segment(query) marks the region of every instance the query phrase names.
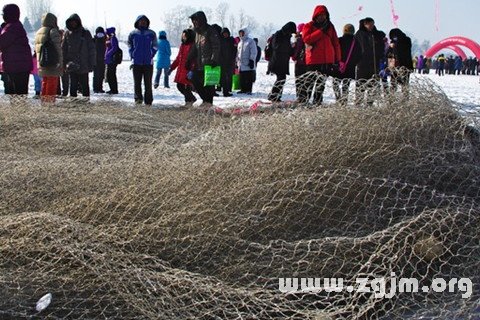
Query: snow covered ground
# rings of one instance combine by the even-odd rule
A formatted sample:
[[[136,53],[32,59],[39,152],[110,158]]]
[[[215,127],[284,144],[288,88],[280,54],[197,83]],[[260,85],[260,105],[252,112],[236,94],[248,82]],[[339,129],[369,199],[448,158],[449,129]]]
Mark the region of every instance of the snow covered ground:
[[[462,105],[467,109],[473,109],[480,113],[480,76],[456,75],[447,75],[441,77],[433,73],[428,75],[414,75],[418,77],[428,77],[442,89],[452,101]]]
[[[480,112],[480,78],[477,76],[470,76],[462,75],[458,76],[450,75],[440,77],[432,73],[428,75],[422,75],[414,74],[413,77],[426,77],[442,88],[449,98],[453,101],[463,106],[470,112]],[[214,105],[220,107],[225,108],[242,106],[243,107],[250,106],[258,101],[266,101],[267,96],[270,91],[275,80],[275,77],[271,75],[266,75],[267,65],[267,61],[262,61],[258,64],[257,77],[257,81],[254,85],[254,93],[252,96],[240,95],[235,94],[233,97],[225,98],[222,96],[214,98]],[[130,65],[129,61],[124,61],[118,68],[117,74],[120,94],[113,97],[103,94],[92,94],[92,102],[98,99],[109,99],[120,100],[126,102],[133,103],[134,98],[133,75],[129,69]],[[154,90],[154,102],[153,106],[160,108],[165,107],[180,106],[184,104],[183,97],[178,91],[174,82],[174,73],[170,77],[170,89],[163,88],[163,78],[161,79],[159,88]],[[295,100],[295,93],[294,78],[292,75],[287,78],[287,82],[285,86],[283,100]],[[324,99],[327,104],[335,101],[333,91],[331,85],[331,81],[328,81]],[[108,84],[104,83],[104,90],[109,90]],[[31,92],[33,92],[33,78],[31,81]],[[176,54],[176,50],[173,51],[172,59]],[[293,63],[291,66],[291,75],[293,73]],[[92,79],[90,79],[90,86],[92,86]],[[128,51],[124,48],[125,55]]]
[[[420,75],[416,74],[412,77],[427,77],[442,88],[450,99],[455,102],[480,109],[480,81],[478,76],[470,76],[462,75],[458,76],[448,75],[440,77],[432,73],[428,75]],[[254,96],[236,95],[229,98],[225,98],[221,96],[215,98],[215,104],[221,107],[225,107],[239,105],[248,105],[259,100],[265,100],[275,80],[275,76],[266,75],[267,66],[267,62],[261,61],[258,66],[257,75],[257,81],[254,85]],[[170,89],[162,88],[163,80],[160,81],[161,84],[159,88],[154,90],[154,106],[166,106],[179,105],[183,104],[183,97],[177,90],[173,81],[174,73],[170,77]],[[129,67],[129,62],[125,61],[118,67],[119,91],[122,93],[114,98],[132,102],[133,100],[133,77]],[[284,96],[284,100],[295,100],[294,76],[289,76],[285,87]],[[334,94],[329,80],[325,94],[325,102],[334,102]],[[95,95],[95,97],[103,97],[106,95]],[[290,72],[293,74],[293,64]]]
[[[422,75],[414,74],[413,77],[427,77],[444,90],[448,97],[457,104],[461,105],[464,110],[469,113],[477,113],[477,118],[480,111],[480,76],[459,75],[461,76],[447,75],[441,78],[432,71],[430,75]],[[214,99],[214,105],[222,108],[250,106],[258,101],[267,101],[267,97],[275,81],[275,76],[270,75],[266,75],[267,67],[267,62],[263,60],[258,64],[257,77],[257,81],[254,85],[254,93],[252,96],[240,95],[234,95],[233,97],[225,98],[221,96]],[[134,103],[133,75],[129,69],[130,65],[129,61],[125,61],[118,66],[117,74],[120,94],[113,97],[103,94],[92,94],[92,101],[99,99],[111,99]],[[170,89],[166,89],[161,85],[158,89],[154,89],[154,102],[153,106],[158,108],[165,107],[180,106],[184,104],[183,97],[176,88],[176,84],[173,82],[175,73],[170,76]],[[295,66],[291,63],[290,71],[291,75],[287,78],[287,82],[284,89],[283,100],[295,100],[295,90],[293,72]],[[324,102],[330,103],[335,101],[334,94],[331,85],[331,81],[328,81],[324,96]],[[120,45],[124,53],[124,58],[128,57],[128,48],[125,42],[121,42]],[[178,48],[172,48],[172,61],[178,53]],[[30,85],[30,92],[34,93],[33,84],[33,78],[31,78]],[[29,35],[32,44],[35,35],[33,33]],[[90,75],[90,87],[92,87],[92,72]],[[107,83],[104,86],[105,91],[109,90]],[[163,77],[159,83],[163,84]]]

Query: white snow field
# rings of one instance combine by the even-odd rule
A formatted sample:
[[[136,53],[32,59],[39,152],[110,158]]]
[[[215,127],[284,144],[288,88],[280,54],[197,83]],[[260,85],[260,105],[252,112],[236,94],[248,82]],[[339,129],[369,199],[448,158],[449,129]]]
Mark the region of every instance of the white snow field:
[[[461,104],[465,111],[480,110],[480,82],[478,76],[471,76],[461,75],[459,76],[447,75],[441,78],[432,71],[430,75],[422,75],[414,74],[413,77],[425,77],[431,80],[437,85],[442,88],[449,98],[456,103]],[[257,80],[254,86],[254,93],[252,96],[240,95],[234,95],[233,97],[225,98],[220,93],[220,97],[215,97],[214,101],[214,105],[221,108],[237,107],[239,106],[243,107],[250,106],[258,101],[267,101],[267,96],[275,81],[275,76],[266,74],[268,62],[262,59],[258,65],[257,76]],[[92,94],[92,103],[97,99],[110,99],[133,103],[134,97],[133,76],[130,70],[130,61],[124,61],[118,67],[117,73],[120,94],[112,97],[105,94]],[[183,97],[176,88],[176,84],[174,83],[175,71],[170,77],[170,89],[163,88],[163,75],[158,89],[154,89],[154,102],[153,107],[159,108],[180,106],[184,104]],[[295,100],[294,73],[294,64],[291,62],[290,71],[291,75],[287,77],[287,82],[284,89],[283,100]],[[334,94],[331,85],[331,80],[329,80],[325,91],[324,98],[325,103],[331,103],[335,101]],[[120,44],[124,52],[124,59],[128,58],[128,47],[123,43]],[[172,62],[178,53],[178,48],[172,48]],[[93,74],[91,72],[90,77],[90,87],[92,87],[92,78]],[[33,93],[33,78],[31,78],[30,85]],[[109,88],[105,82],[104,87],[106,92]],[[354,90],[353,85],[350,89]]]
[[[473,76],[461,75],[457,76],[451,75],[440,77],[432,72],[430,75],[423,75],[413,74],[412,77],[426,77],[442,88],[449,98],[453,101],[471,109],[480,110],[480,84],[478,76]],[[267,68],[267,62],[262,60],[258,65],[257,76],[257,80],[254,86],[254,93],[252,96],[240,95],[234,95],[233,97],[225,98],[220,93],[220,97],[215,97],[214,101],[214,105],[220,107],[247,106],[252,104],[260,100],[265,100],[275,81],[275,76],[266,74]],[[154,107],[165,107],[180,106],[184,104],[183,97],[176,88],[176,84],[173,82],[175,72],[170,77],[170,89],[163,88],[163,78],[161,79],[159,88],[154,90]],[[134,97],[133,76],[129,68],[129,61],[124,61],[118,68],[117,74],[119,83],[119,90],[120,94],[112,98],[133,103]],[[283,100],[295,100],[295,92],[293,70],[293,63],[290,69],[291,75],[287,77],[287,83],[284,90]],[[331,80],[329,80],[325,92],[325,102],[330,103],[335,101],[334,95],[331,85]],[[104,98],[109,96],[102,94],[93,94],[93,101],[97,98]],[[108,88],[108,84],[105,84],[105,88]]]

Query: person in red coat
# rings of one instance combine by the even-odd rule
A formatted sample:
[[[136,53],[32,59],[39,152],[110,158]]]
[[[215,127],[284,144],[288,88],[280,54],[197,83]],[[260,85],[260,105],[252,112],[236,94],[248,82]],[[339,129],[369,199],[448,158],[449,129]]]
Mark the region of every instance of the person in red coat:
[[[196,99],[192,92],[192,85],[190,81],[189,75],[194,69],[194,67],[187,59],[189,53],[195,40],[195,32],[190,29],[185,29],[182,34],[182,43],[179,49],[179,52],[176,58],[171,65],[169,72],[169,76],[176,68],[177,70],[174,81],[177,83],[177,89],[184,95],[186,104],[184,105],[187,107],[192,106]]]
[[[313,104],[321,104],[323,100],[323,94],[328,76],[331,76],[338,67],[338,64],[341,59],[341,49],[337,34],[334,26],[330,20],[330,16],[327,7],[320,5],[315,8],[312,20],[304,26],[303,33],[303,39],[306,45],[306,63],[308,72],[314,72],[318,75],[311,75],[305,78],[308,96],[309,98],[315,86],[316,88],[313,100]]]

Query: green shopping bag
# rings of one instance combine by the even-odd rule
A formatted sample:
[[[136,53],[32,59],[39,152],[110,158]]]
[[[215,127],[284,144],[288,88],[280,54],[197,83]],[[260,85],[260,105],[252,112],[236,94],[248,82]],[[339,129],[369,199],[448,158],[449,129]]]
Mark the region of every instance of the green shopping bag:
[[[234,74],[232,78],[232,91],[241,90],[240,81],[240,75],[238,74]]]
[[[220,84],[221,72],[221,66],[213,67],[209,65],[206,65],[204,71],[204,86],[215,86]]]

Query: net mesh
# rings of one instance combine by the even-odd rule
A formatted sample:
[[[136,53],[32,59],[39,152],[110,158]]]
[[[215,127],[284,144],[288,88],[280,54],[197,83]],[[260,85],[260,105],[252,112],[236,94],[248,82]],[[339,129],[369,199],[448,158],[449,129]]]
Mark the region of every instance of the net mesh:
[[[477,130],[478,116],[458,110],[439,89],[426,80],[415,78],[408,91],[388,92],[378,87],[370,93],[373,106],[357,108],[343,102],[315,108],[281,109],[288,105],[276,104],[275,112],[243,117],[218,117],[191,110],[138,108],[111,101],[83,102],[60,102],[55,106],[41,106],[37,101],[4,98],[0,103],[0,317],[5,320],[36,317],[35,303],[46,293],[52,293],[52,302],[40,315],[49,319],[122,319],[401,319],[410,318],[477,319],[480,315],[479,296],[480,137]],[[421,285],[431,285],[434,278],[470,278],[474,285],[471,297],[462,299],[460,292],[399,293],[390,299],[377,299],[372,292],[280,292],[279,278],[343,278],[345,285],[354,284],[359,277],[384,277],[389,284],[392,278],[417,278]]]

